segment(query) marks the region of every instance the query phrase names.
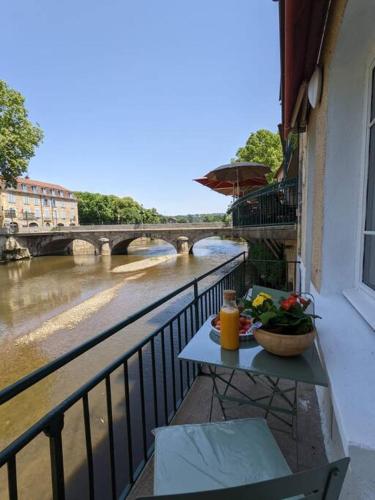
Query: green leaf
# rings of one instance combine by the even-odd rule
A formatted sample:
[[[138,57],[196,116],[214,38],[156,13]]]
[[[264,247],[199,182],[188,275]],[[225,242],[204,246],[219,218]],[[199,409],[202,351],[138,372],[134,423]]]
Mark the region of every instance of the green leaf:
[[[278,314],[274,311],[268,311],[259,315],[259,318],[263,325],[267,325],[271,319],[275,318],[277,315]]]

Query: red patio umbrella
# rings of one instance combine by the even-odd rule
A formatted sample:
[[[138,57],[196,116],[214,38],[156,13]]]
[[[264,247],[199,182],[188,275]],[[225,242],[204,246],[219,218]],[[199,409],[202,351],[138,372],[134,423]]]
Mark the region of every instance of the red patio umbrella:
[[[241,196],[253,189],[263,186],[267,184],[266,174],[270,172],[270,167],[258,163],[242,162],[235,162],[231,164],[221,166],[209,172],[203,177],[193,180],[215,191],[225,195]]]

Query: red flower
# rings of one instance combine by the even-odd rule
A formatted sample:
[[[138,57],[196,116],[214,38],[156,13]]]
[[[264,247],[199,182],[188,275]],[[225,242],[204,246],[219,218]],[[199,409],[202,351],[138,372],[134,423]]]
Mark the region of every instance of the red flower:
[[[285,299],[281,301],[281,308],[287,311],[294,305],[289,299]]]

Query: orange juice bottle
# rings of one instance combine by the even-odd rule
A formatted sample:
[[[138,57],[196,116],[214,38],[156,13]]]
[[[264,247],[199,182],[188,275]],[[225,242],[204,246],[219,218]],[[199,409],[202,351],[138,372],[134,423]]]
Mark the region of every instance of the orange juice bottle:
[[[223,297],[223,304],[220,313],[221,332],[220,335],[221,347],[230,350],[237,350],[239,347],[239,311],[236,302],[236,292],[233,290],[224,290]]]

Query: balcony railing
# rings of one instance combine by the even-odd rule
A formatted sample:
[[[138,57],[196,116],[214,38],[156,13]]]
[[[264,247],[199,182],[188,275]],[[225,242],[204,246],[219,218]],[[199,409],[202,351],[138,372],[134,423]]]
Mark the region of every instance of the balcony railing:
[[[17,214],[16,209],[8,209],[4,211],[4,216],[7,218],[16,218],[17,216]]]
[[[74,490],[77,482],[84,485],[89,498],[125,498],[142,471],[153,450],[153,436],[151,431],[155,427],[169,424],[198,374],[199,367],[194,364],[182,363],[177,356],[207,318],[219,310],[224,289],[231,288],[237,291],[238,296],[242,296],[251,284],[258,284],[295,290],[298,279],[296,262],[247,260],[243,252],[132,315],[118,324],[94,337],[55,360],[31,373],[0,392],[0,405],[11,404],[12,400],[114,335],[138,320],[173,299],[184,300],[179,312],[129,350],[121,355],[51,410],[0,452],[0,478],[3,466],[7,468],[8,484],[0,492],[1,498],[7,494],[10,500],[15,500],[24,493],[27,498],[51,497],[55,500],[80,497]],[[35,493],[21,491],[22,471],[18,473],[17,460],[27,447],[37,441],[40,448],[43,439],[49,439],[51,480],[50,493],[40,494],[38,487],[46,488],[47,471],[38,470],[40,476],[33,479]],[[71,463],[77,454],[77,448],[64,445],[63,432],[77,433],[79,428],[83,429],[84,457],[82,467],[76,475],[74,484],[66,477],[64,465]],[[106,409],[106,420],[93,417],[93,393],[99,385],[103,389],[98,398],[102,399]],[[95,446],[93,436],[102,431],[105,423],[107,451]],[[205,278],[214,276],[220,270],[219,278],[212,284],[200,292],[199,285]],[[122,407],[121,418],[114,410]],[[78,446],[80,436],[73,434]]]
[[[22,216],[22,220],[27,221],[35,221],[37,218],[34,213],[30,212],[24,212]]]
[[[69,494],[71,485],[68,479],[64,479],[64,466],[75,456],[76,450],[65,447],[63,457],[63,430],[73,432],[72,427],[64,424],[64,416],[71,416],[70,411],[74,405],[81,405],[80,422],[75,425],[84,429],[85,463],[80,481],[86,482],[89,499],[98,498],[98,470],[94,465],[96,457],[93,435],[104,425],[90,414],[90,397],[99,384],[104,383],[104,402],[106,407],[107,433],[109,451],[108,470],[109,483],[106,487],[106,498],[125,498],[144,467],[153,450],[152,427],[169,424],[198,373],[198,366],[190,364],[182,364],[177,357],[179,353],[211,313],[218,311],[221,303],[222,293],[225,288],[235,288],[239,296],[245,292],[246,257],[243,252],[157,301],[55,360],[31,373],[0,392],[0,405],[5,404],[83,354],[125,328],[144,316],[172,299],[177,298],[186,301],[181,310],[155,331],[147,336],[131,349],[120,356],[50,411],[3,450],[0,454],[0,473],[3,466],[7,467],[8,482],[7,488],[9,500],[15,500],[20,492],[19,479],[16,464],[18,455],[35,440],[48,439],[50,448],[51,494],[54,500],[63,500]],[[225,268],[227,274],[220,276],[215,283],[202,291],[198,290],[199,282]],[[121,422],[114,420],[114,400],[118,405],[119,397],[124,413]],[[114,378],[118,376],[120,369],[122,380],[122,394],[114,393]],[[35,489],[44,482],[43,478],[48,476],[48,471],[40,471],[40,478],[34,478]],[[115,439],[116,430],[120,426],[122,430],[122,439]],[[34,497],[40,498],[37,491]],[[6,490],[0,496],[6,496]]]
[[[233,218],[233,227],[248,226],[283,225],[296,223],[297,195],[297,179],[294,178],[259,189],[240,198],[232,205],[231,210]]]

